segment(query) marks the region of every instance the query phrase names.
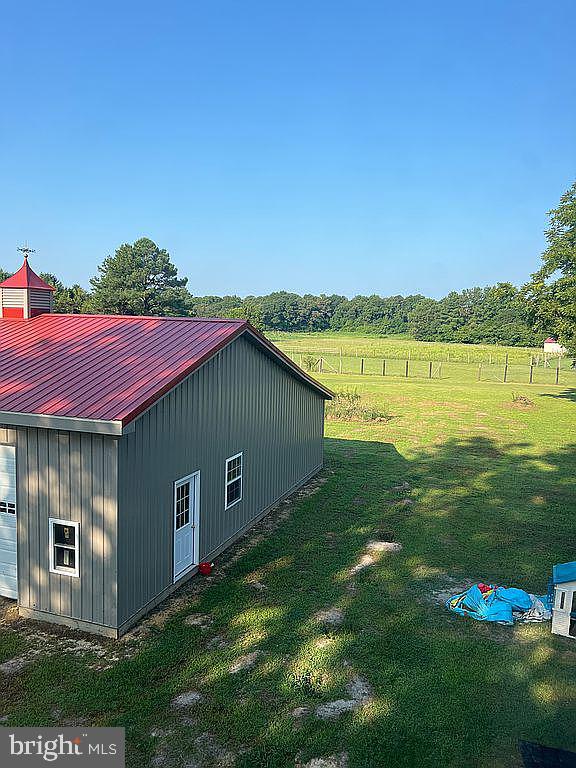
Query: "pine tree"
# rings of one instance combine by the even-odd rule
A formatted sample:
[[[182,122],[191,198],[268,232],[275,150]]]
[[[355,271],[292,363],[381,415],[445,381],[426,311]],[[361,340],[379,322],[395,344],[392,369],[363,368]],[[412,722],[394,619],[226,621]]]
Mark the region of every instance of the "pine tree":
[[[107,258],[98,268],[100,274],[90,280],[93,289],[91,303],[93,311],[112,314],[168,316],[176,316],[189,314],[191,298],[186,286],[187,278],[179,279],[177,269],[171,261],[167,251],[158,247],[153,241],[147,238],[140,238],[132,244],[123,244],[116,250],[115,255]]]

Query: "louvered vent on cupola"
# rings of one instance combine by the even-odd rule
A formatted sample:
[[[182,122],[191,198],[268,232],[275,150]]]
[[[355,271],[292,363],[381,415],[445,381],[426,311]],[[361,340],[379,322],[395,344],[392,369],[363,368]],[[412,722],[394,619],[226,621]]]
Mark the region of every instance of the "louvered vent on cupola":
[[[39,277],[30,267],[28,263],[28,255],[33,250],[26,248],[18,249],[24,251],[24,262],[19,270],[0,284],[0,318],[27,319],[42,314],[51,312],[53,307],[53,293],[55,289]]]

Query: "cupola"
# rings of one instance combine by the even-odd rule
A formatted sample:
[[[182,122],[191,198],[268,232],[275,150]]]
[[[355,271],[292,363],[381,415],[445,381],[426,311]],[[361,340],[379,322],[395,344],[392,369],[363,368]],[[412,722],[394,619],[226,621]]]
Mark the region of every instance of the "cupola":
[[[29,266],[28,255],[34,251],[26,247],[17,249],[24,253],[24,262],[19,270],[0,284],[0,318],[27,319],[45,313],[51,312],[53,307],[53,293],[55,289],[39,277]]]

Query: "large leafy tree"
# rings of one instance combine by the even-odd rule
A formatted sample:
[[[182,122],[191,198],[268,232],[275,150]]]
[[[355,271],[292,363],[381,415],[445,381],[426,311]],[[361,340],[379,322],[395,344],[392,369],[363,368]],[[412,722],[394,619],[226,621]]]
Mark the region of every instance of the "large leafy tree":
[[[186,288],[187,278],[178,279],[178,270],[171,261],[167,251],[158,247],[153,241],[147,238],[142,238],[131,244],[123,244],[116,251],[114,256],[107,257],[98,269],[100,274],[90,280],[93,289],[91,303],[94,311],[116,314],[137,315],[175,316],[188,314],[191,302],[190,294]]]
[[[561,196],[559,206],[549,212],[550,224],[545,234],[549,245],[542,255],[542,265],[524,290],[529,303],[531,315],[537,327],[547,334],[551,333],[576,356],[576,181],[567,192]]]

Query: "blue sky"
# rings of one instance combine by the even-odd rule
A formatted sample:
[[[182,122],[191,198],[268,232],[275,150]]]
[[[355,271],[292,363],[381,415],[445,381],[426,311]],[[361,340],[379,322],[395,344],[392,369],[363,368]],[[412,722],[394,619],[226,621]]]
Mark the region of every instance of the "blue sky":
[[[0,265],[10,269],[20,265],[16,247],[27,239],[37,251],[32,265],[85,285],[101,260],[121,243],[146,235],[168,250],[195,294],[258,293],[273,291],[444,295],[447,291],[508,280],[520,285],[538,265],[547,213],[576,177],[576,4],[571,0],[486,0],[480,3],[378,0],[261,2],[71,2],[13,3],[3,5],[0,53]]]

